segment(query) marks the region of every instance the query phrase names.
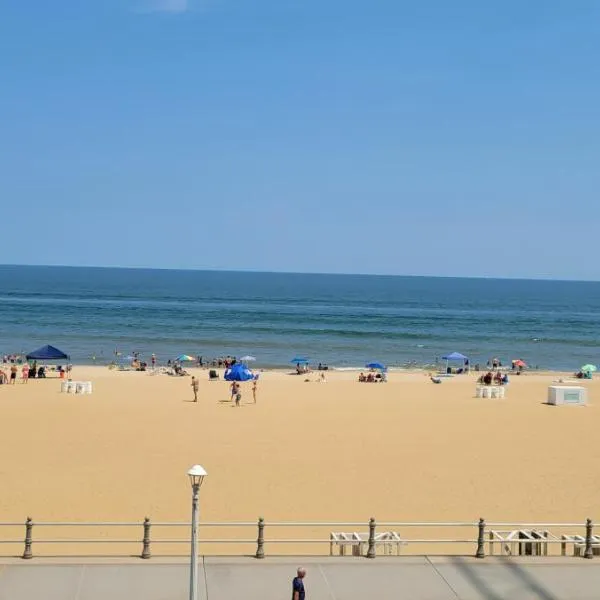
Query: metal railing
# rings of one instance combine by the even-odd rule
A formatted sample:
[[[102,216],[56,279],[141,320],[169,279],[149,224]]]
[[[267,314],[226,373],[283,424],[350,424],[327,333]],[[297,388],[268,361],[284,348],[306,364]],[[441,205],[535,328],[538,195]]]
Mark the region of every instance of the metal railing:
[[[257,521],[237,522],[200,522],[200,544],[231,544],[251,546],[251,555],[258,559],[266,558],[266,545],[288,545],[296,547],[306,544],[315,545],[329,545],[330,556],[337,548],[342,556],[347,546],[353,547],[353,554],[371,559],[376,558],[379,549],[396,544],[399,555],[399,546],[422,545],[430,546],[453,544],[472,549],[461,554],[485,559],[487,543],[489,555],[493,555],[496,547],[501,547],[501,553],[521,555],[548,555],[548,545],[560,544],[561,554],[565,556],[567,545],[572,544],[574,554],[589,559],[600,554],[600,535],[594,535],[594,524],[590,518],[584,522],[560,523],[530,523],[486,522],[483,518],[470,522],[377,522],[373,517],[367,522],[298,522],[266,521],[261,517]],[[34,558],[33,546],[70,544],[74,546],[94,544],[127,544],[141,549],[134,555],[144,559],[151,559],[155,545],[169,545],[190,544],[190,536],[173,538],[157,535],[157,531],[172,528],[190,530],[190,522],[153,522],[147,517],[141,522],[36,522],[29,517],[23,522],[0,522],[0,545],[20,545],[23,549],[19,556],[24,559]],[[127,528],[139,531],[140,537],[106,537],[48,538],[43,535],[43,530],[65,529],[69,528],[106,530]],[[466,536],[400,537],[396,532],[391,540],[382,533],[390,528],[421,530],[439,530],[458,529],[469,532]],[[279,537],[266,535],[273,530],[301,529],[311,530],[326,528],[330,530],[329,537]],[[210,537],[204,532],[213,529],[253,529],[257,537]],[[354,533],[352,539],[341,539],[330,531],[341,528],[368,529],[365,534]],[[24,539],[6,538],[2,535],[6,530],[16,528],[24,530]],[[569,530],[570,534],[554,535],[549,528]],[[124,556],[124,554],[112,551],[111,556]],[[513,530],[499,532],[498,528]]]

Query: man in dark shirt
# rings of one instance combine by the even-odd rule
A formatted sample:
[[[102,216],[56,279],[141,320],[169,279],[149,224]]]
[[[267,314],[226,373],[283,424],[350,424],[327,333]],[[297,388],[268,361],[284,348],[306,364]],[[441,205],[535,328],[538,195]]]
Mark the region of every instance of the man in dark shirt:
[[[292,584],[293,590],[292,600],[305,600],[305,592],[303,580],[306,574],[306,570],[300,566],[297,571],[297,576],[293,580]]]

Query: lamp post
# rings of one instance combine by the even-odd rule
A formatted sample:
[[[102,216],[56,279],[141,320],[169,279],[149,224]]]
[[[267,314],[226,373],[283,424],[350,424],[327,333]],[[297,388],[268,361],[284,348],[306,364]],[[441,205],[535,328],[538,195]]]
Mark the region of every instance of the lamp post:
[[[192,513],[191,536],[191,552],[190,575],[190,583],[189,600],[198,600],[198,524],[199,502],[199,489],[207,473],[201,465],[195,465],[187,471],[192,488]]]

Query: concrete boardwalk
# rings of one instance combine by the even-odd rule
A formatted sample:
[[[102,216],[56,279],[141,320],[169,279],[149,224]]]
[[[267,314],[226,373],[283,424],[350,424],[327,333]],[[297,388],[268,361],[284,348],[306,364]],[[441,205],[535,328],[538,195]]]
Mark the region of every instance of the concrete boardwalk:
[[[199,571],[199,596],[201,600],[289,600],[291,596],[291,580],[299,563],[307,568],[307,600],[529,600],[598,599],[600,595],[600,560],[546,558],[540,559],[476,559],[460,557],[422,557],[378,558],[372,561],[360,558],[314,558],[310,559],[270,558],[261,561],[247,558],[215,558],[203,558]],[[0,600],[186,600],[188,596],[189,567],[184,562],[157,559],[133,562],[111,559],[69,560],[35,559],[29,562],[11,558],[0,562]]]

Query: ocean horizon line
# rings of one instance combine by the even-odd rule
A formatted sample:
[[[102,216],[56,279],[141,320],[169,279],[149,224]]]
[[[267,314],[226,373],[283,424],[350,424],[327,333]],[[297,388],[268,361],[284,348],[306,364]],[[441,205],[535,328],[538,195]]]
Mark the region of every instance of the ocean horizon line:
[[[360,273],[268,270],[254,269],[233,269],[204,267],[200,268],[154,267],[142,266],[87,265],[49,264],[11,263],[0,263],[0,268],[38,268],[83,270],[87,269],[98,270],[107,270],[188,273],[213,273],[236,274],[311,276],[326,277],[354,277],[377,278],[421,279],[465,280],[488,281],[502,281],[576,283],[600,283],[600,279],[576,279],[544,277],[535,277],[467,275],[396,274],[382,273]]]

